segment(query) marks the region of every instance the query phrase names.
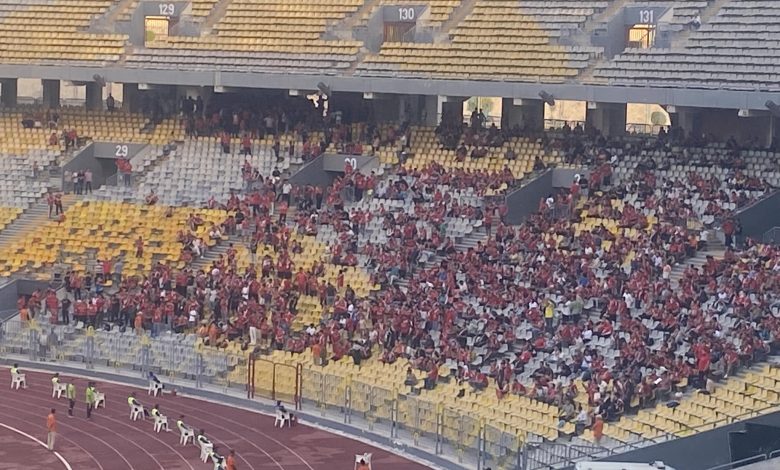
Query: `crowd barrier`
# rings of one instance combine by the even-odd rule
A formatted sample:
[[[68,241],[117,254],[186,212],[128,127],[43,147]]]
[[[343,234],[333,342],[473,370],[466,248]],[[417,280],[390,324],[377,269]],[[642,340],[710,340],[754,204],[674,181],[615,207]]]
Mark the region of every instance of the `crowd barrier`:
[[[174,383],[178,380],[191,380],[199,387],[210,385],[245,388],[246,384],[245,378],[236,371],[245,366],[246,356],[235,350],[228,351],[205,347],[193,335],[183,336],[164,333],[154,338],[146,334],[137,334],[131,330],[122,332],[116,329],[108,331],[88,327],[79,329],[73,325],[52,325],[34,320],[23,322],[16,317],[0,324],[0,356],[23,356],[31,361],[82,367],[88,370],[97,368],[114,370],[118,372],[146,377],[150,371],[166,382]]]

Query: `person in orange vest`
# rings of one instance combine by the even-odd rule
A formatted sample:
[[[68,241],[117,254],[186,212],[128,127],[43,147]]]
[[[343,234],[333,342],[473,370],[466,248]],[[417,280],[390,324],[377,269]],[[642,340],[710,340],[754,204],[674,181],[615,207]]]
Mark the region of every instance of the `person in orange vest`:
[[[53,407],[47,417],[46,423],[47,433],[47,447],[50,452],[54,450],[56,436],[57,426],[55,415],[56,410]]]
[[[236,462],[236,459],[235,450],[231,449],[229,454],[226,460],[226,470],[238,470],[238,466]]]

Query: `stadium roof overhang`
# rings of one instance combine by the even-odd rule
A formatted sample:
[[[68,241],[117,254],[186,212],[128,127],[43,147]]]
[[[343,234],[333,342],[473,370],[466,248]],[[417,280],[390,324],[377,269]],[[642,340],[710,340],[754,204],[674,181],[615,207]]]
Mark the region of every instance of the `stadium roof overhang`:
[[[217,86],[226,87],[305,90],[316,89],[318,83],[322,82],[328,85],[336,92],[362,92],[421,95],[462,96],[486,96],[512,98],[538,99],[540,91],[544,90],[558,99],[608,103],[646,103],[698,108],[741,109],[765,109],[766,101],[780,98],[780,92],[753,90],[708,89],[572,84],[552,84],[525,82],[446,80],[418,78],[392,78],[321,75],[255,73],[208,71],[165,70],[113,67],[42,66],[38,65],[0,65],[0,77],[15,78],[55,79],[73,81],[93,81],[95,75],[100,75],[106,82],[193,86]]]

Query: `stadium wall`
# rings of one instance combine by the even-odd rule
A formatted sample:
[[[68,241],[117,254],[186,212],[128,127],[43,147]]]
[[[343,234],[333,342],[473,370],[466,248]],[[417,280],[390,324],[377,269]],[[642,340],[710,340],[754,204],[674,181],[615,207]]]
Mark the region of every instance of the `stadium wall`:
[[[527,217],[538,210],[539,206],[539,201],[551,193],[553,189],[553,170],[547,170],[539,176],[506,196],[506,202],[508,210],[507,219],[510,224],[519,224]]]
[[[769,230],[774,227],[780,226],[780,191],[776,191],[774,194],[752,205],[737,212],[737,218],[740,222],[742,226],[742,233],[740,239],[748,237],[758,240],[762,239],[764,234]]]
[[[620,454],[606,458],[601,461],[610,462],[626,462],[645,463],[657,461],[662,461],[666,464],[681,470],[706,470],[716,466],[728,464],[732,462],[729,433],[745,431],[746,425],[751,424],[757,424],[776,427],[780,429],[780,412],[777,412],[761,416],[683,438],[679,438],[659,444]]]

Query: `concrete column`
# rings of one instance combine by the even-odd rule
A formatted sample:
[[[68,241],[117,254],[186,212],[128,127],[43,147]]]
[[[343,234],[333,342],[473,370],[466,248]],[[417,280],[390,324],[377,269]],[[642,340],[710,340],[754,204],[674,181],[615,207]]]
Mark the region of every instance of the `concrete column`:
[[[103,91],[103,87],[99,84],[94,82],[86,83],[86,108],[89,110],[103,110],[103,101],[102,97]]]
[[[617,136],[625,134],[626,122],[626,104],[604,103],[594,103],[590,102],[587,104],[586,117],[586,122],[588,127],[592,127],[599,130],[605,136]]]
[[[447,116],[447,119],[463,121],[463,104],[467,98],[462,97],[442,96],[438,96],[437,103],[437,109],[438,113],[437,122],[437,126],[441,121],[443,116]]]
[[[505,128],[507,129],[512,128],[516,125],[521,127],[522,121],[522,116],[518,107],[514,105],[514,100],[511,98],[502,98],[502,113],[501,128]]]
[[[60,107],[60,80],[49,80],[45,79],[42,80],[43,96],[43,101],[44,107],[49,108],[56,108]]]
[[[139,111],[141,107],[140,94],[137,83],[124,83],[123,85],[122,109],[134,113]]]
[[[512,99],[511,104],[507,102],[503,102],[502,115],[507,115],[506,122],[511,128],[518,124],[523,130],[534,131],[540,131],[544,129],[544,101],[535,99],[521,99]]]
[[[0,79],[0,102],[5,107],[11,108],[16,107],[18,95],[18,80],[13,78],[9,79]]]
[[[394,99],[390,99],[387,95],[375,95],[375,97],[370,100],[370,104],[373,108],[374,119],[378,122],[399,121],[399,116],[400,106]]]
[[[677,127],[683,130],[686,136],[694,135],[699,133],[700,126],[699,111],[692,108],[676,107],[672,107],[671,110],[667,108],[667,110],[670,114],[670,116],[672,127]]]

